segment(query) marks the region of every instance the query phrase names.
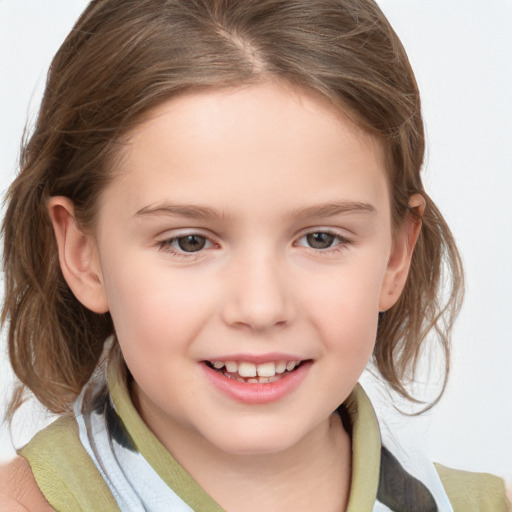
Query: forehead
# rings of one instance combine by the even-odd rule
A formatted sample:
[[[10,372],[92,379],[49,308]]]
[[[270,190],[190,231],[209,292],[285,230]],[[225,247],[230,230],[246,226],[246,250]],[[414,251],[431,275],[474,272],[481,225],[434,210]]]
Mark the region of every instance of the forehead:
[[[244,87],[186,94],[161,104],[150,112],[142,123],[130,133],[121,158],[120,173],[114,184],[123,182],[144,206],[163,199],[191,199],[190,193],[194,192],[196,200],[215,201],[221,192],[230,199],[246,194],[255,202],[260,199],[268,203],[268,194],[279,194],[280,202],[303,200],[304,204],[322,201],[332,192],[342,197],[345,193],[353,197],[335,199],[358,201],[378,200],[387,189],[383,151],[380,143],[327,101],[282,84],[264,83]]]
[[[221,122],[227,130],[235,125],[241,135],[252,129],[263,132],[257,128],[268,127],[270,123],[279,124],[287,129],[275,143],[285,142],[287,134],[293,136],[299,133],[301,128],[310,135],[322,125],[336,131],[351,132],[351,135],[372,150],[383,151],[382,140],[365,130],[357,115],[349,109],[336,104],[317,92],[299,88],[284,81],[271,80],[257,83],[216,89],[207,89],[201,92],[187,91],[146,111],[137,127],[129,132],[125,139],[132,143],[141,142],[144,137],[152,137],[152,132],[157,131],[165,124],[167,129],[172,128],[183,131],[190,127],[196,130],[208,125],[215,125],[221,129]],[[198,131],[196,136],[201,137],[201,143],[208,143],[212,130]]]

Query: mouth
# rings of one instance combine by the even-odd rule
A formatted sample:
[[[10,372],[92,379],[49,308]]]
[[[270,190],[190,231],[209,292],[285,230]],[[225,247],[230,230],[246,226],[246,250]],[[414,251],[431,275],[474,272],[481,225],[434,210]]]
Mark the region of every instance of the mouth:
[[[264,384],[276,382],[284,378],[297,371],[307,360],[276,361],[276,362],[271,361],[258,364],[246,361],[203,361],[211,369],[229,379],[248,384]]]

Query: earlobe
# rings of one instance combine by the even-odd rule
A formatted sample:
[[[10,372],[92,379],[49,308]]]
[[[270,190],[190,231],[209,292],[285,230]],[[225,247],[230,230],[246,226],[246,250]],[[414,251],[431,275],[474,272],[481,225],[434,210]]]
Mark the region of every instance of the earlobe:
[[[58,249],[60,266],[64,277],[68,285],[75,296],[85,307],[97,313],[104,313],[109,310],[103,284],[100,265],[95,242],[92,236],[83,232],[76,223],[74,215],[74,206],[71,200],[66,197],[57,196],[51,198],[48,203],[48,209],[55,233]]]
[[[409,201],[409,207],[414,213],[409,214],[398,231],[394,236],[393,245],[381,292],[379,304],[379,311],[385,311],[391,308],[398,300],[406,283],[414,248],[421,230],[422,220],[426,204],[424,198],[419,194],[414,194]]]

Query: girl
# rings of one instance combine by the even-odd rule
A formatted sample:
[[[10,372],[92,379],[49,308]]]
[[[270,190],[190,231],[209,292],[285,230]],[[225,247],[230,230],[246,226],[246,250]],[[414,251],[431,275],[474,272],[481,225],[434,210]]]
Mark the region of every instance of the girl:
[[[4,473],[5,506],[63,510],[312,510],[507,510],[501,481],[490,476],[466,474],[406,457],[399,448],[382,444],[371,405],[357,382],[370,357],[391,387],[409,399],[405,377],[413,371],[430,329],[437,333],[449,359],[448,334],[460,302],[462,272],[455,244],[441,215],[424,190],[420,178],[424,141],[418,91],[405,52],[380,10],[370,1],[103,0],[91,2],[54,60],[36,128],[22,155],[22,171],[10,190],[4,227],[6,292],[3,320],[7,321],[11,361],[19,380],[49,409],[63,416],[31,441]],[[445,303],[439,293],[443,263],[451,270],[451,288]],[[19,393],[11,403],[11,415],[22,401]]]

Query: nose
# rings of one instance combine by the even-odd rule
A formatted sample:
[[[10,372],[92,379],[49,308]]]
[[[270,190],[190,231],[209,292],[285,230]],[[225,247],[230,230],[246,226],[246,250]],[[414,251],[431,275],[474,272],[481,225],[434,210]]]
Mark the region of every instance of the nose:
[[[241,258],[232,266],[229,272],[227,291],[222,313],[223,319],[226,324],[239,328],[244,328],[255,331],[263,331],[274,328],[284,327],[291,322],[293,315],[293,293],[291,293],[291,284],[285,269],[286,265],[278,258],[269,254],[260,253]]]

